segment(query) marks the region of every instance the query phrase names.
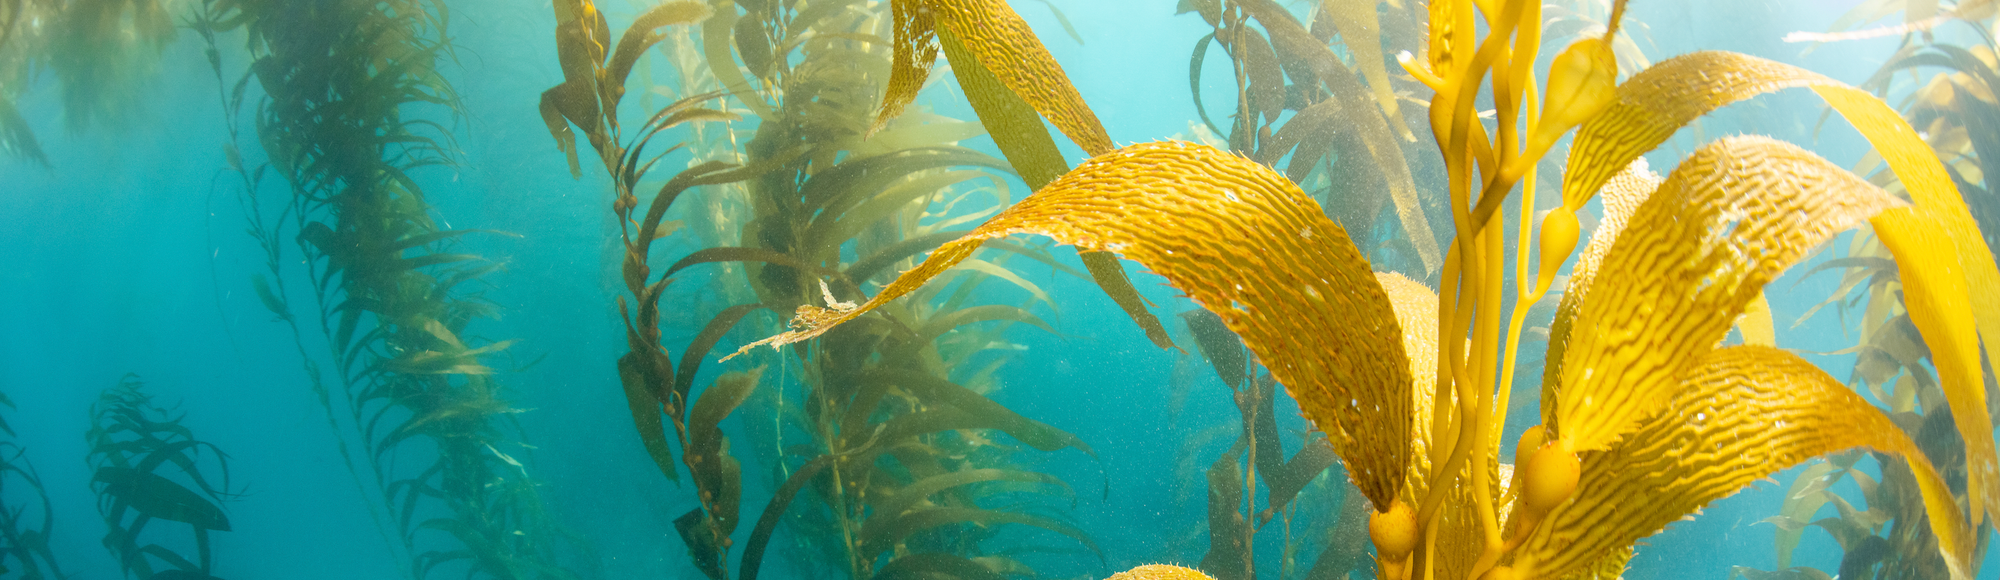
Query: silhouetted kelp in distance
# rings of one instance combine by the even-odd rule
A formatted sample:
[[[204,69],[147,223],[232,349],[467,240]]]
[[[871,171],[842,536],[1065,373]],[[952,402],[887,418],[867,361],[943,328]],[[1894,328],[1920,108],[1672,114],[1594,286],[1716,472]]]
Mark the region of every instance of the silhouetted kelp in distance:
[[[1204,146],[1157,142],[1114,150],[1039,43],[999,1],[903,2],[977,51],[986,66],[1095,158],[958,240],[947,244],[863,305],[830,309],[802,307],[797,330],[755,343],[781,345],[819,336],[921,286],[987,239],[1033,232],[1088,250],[1112,250],[1152,268],[1212,310],[1259,356],[1329,438],[1375,510],[1369,525],[1383,578],[1501,578],[1614,577],[1631,557],[1634,542],[1761,477],[1816,456],[1862,446],[1907,460],[1951,576],[1971,577],[1972,526],[2000,512],[2000,488],[1979,360],[1979,335],[2000,339],[2000,272],[1940,163],[1894,111],[1867,93],[1795,67],[1732,53],[1702,52],[1663,61],[1620,84],[1611,42],[1624,3],[1615,4],[1606,35],[1580,40],[1555,57],[1545,92],[1532,74],[1541,24],[1539,1],[1432,1],[1427,55],[1398,57],[1405,70],[1434,90],[1430,125],[1446,161],[1455,234],[1444,258],[1441,295],[1396,273],[1374,273],[1343,231],[1292,183],[1262,165]],[[1970,522],[1918,444],[1852,391],[1795,355],[1763,345],[1717,346],[1770,280],[1819,242],[1865,219],[1896,256],[1914,322],[1932,348],[1958,431],[1965,434]],[[1521,437],[1519,472],[1500,464],[1498,448],[1526,307],[1546,292],[1579,241],[1576,213],[1610,179],[1680,126],[1716,107],[1780,88],[1811,87],[1877,147],[1912,198],[1905,202],[1798,147],[1759,137],[1726,138],[1699,149],[1652,191],[1640,192],[1593,239],[1558,308],[1543,386],[1542,425]],[[1571,129],[1577,129],[1562,187],[1563,204],[1535,226],[1535,163]],[[1502,324],[1506,221],[1493,219],[1517,184],[1522,187],[1514,315]],[[1490,72],[1497,115],[1493,135],[1479,119],[1474,100]],[[898,52],[922,55],[924,45],[899,36]]]
[[[214,578],[209,531],[232,531],[221,504],[232,498],[227,454],[210,442],[198,439],[177,414],[154,403],[138,376],[127,373],[116,386],[104,391],[91,409],[92,423],[84,438],[91,447],[86,461],[94,473],[90,483],[98,498],[98,507],[108,529],[102,543],[117,557],[124,576],[144,580],[198,580]],[[160,535],[146,532],[159,529],[162,522],[186,523],[193,536],[193,552],[180,551],[159,542]]]
[[[465,336],[472,321],[494,316],[494,306],[465,287],[502,265],[451,249],[460,236],[482,230],[442,230],[429,215],[418,170],[452,164],[449,127],[424,112],[460,115],[456,95],[437,67],[452,57],[443,4],[427,0],[300,2],[209,0],[190,20],[209,46],[232,141],[225,145],[230,169],[240,176],[245,214],[266,258],[269,277],[253,276],[253,287],[274,316],[291,327],[307,377],[327,414],[351,473],[368,468],[371,489],[381,493],[415,579],[441,572],[506,579],[575,577],[559,560],[574,541],[548,515],[524,463],[515,457],[522,435],[485,359],[514,342],[473,343]],[[317,324],[328,349],[323,359],[310,353],[285,281],[301,273],[310,281],[315,311],[302,317]],[[267,161],[251,166],[236,146],[247,86],[254,80],[265,94],[255,103],[256,135]],[[216,34],[242,29],[252,64],[232,86],[224,72]],[[273,201],[264,190],[266,173],[278,174],[289,194]],[[397,464],[398,456],[428,461],[418,469]],[[295,260],[306,264],[303,273],[287,270]],[[358,459],[349,450],[350,441],[362,450]]]
[[[62,572],[49,543],[49,538],[55,521],[53,507],[38,473],[25,456],[25,449],[13,440],[15,433],[4,416],[0,416],[0,433],[8,438],[0,441],[0,574],[19,573],[22,580],[62,579],[69,577]],[[5,394],[0,394],[0,405],[12,410],[16,407]],[[30,498],[32,503],[16,504],[17,500]],[[35,515],[39,515],[39,522],[33,521]]]
[[[958,235],[945,229],[991,215],[1009,201],[1004,183],[991,174],[952,167],[1007,168],[1002,161],[946,143],[978,135],[975,127],[941,118],[865,133],[889,66],[883,5],[837,0],[800,4],[772,2],[669,2],[647,10],[615,42],[602,16],[591,2],[559,1],[555,7],[564,83],[543,93],[540,109],[554,137],[577,171],[574,126],[598,155],[611,178],[625,252],[622,269],[631,301],[620,297],[630,351],[619,360],[620,377],[642,441],[663,475],[678,480],[674,447],[694,480],[700,506],[676,521],[696,567],[713,579],[726,579],[742,499],[740,465],[717,427],[771,372],[730,373],[696,392],[699,363],[724,336],[756,310],[791,311],[808,304],[836,304],[883,271]],[[1020,305],[968,305],[973,291],[987,281],[1007,281],[1039,296],[1042,292],[997,262],[976,262],[953,292],[854,328],[844,339],[779,366],[799,365],[807,389],[801,406],[775,394],[770,427],[751,449],[770,467],[776,491],[743,545],[740,578],[754,579],[780,523],[795,525],[793,561],[832,568],[852,578],[898,578],[940,573],[989,577],[1026,568],[1009,556],[978,545],[1002,524],[1022,524],[1069,536],[1095,550],[1087,535],[1056,517],[991,504],[1069,491],[1060,479],[1012,466],[1005,448],[962,432],[996,429],[1042,451],[1088,447],[1068,433],[1015,414],[983,395],[997,362],[970,369],[975,356],[1002,346],[1000,331],[1015,322],[1051,329]],[[624,134],[616,112],[637,56],[663,38],[660,27],[700,21],[702,59],[676,58],[681,67],[704,64],[726,92],[759,118],[740,164],[703,161],[667,181],[647,204],[636,196],[646,175],[664,154],[644,150],[657,133],[682,122],[736,119],[736,115],[698,106],[718,94],[692,95],[655,113],[635,134]],[[740,182],[752,214],[738,243],[693,251],[655,277],[648,260],[668,210],[692,187]],[[682,352],[677,370],[661,340],[659,302],[673,276],[695,265],[744,262],[756,302],[730,306],[715,314]],[[948,208],[979,203],[984,196],[995,199],[970,215],[925,212],[938,199]],[[1046,262],[1045,252],[1002,243],[1000,249]],[[785,431],[804,432],[810,444],[783,445]],[[793,508],[793,500],[809,487],[817,504]],[[998,320],[1002,329],[974,331],[961,326]],[[986,190],[961,186],[981,177],[995,184]]]

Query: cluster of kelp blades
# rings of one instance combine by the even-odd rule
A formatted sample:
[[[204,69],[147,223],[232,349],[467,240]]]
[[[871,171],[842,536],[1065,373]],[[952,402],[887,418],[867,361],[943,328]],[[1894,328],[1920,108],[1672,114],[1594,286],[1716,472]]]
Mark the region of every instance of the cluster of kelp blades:
[[[264,252],[269,276],[254,276],[252,285],[271,313],[291,328],[307,377],[326,412],[357,485],[380,492],[414,576],[421,579],[461,567],[464,574],[497,578],[574,578],[559,560],[569,536],[553,523],[525,466],[507,450],[521,447],[510,407],[484,359],[508,347],[512,340],[479,344],[464,337],[470,324],[495,313],[471,283],[501,265],[451,248],[460,237],[477,230],[444,230],[429,216],[420,170],[452,164],[449,121],[461,114],[454,91],[437,68],[453,58],[444,4],[427,0],[300,2],[211,0],[190,20],[207,43],[232,138],[227,150],[253,234]],[[225,73],[219,37],[240,30],[251,61],[241,76]],[[236,148],[247,104],[266,161],[253,164]],[[301,317],[285,281],[298,275],[309,281],[312,313]],[[327,351],[314,355],[302,327],[316,324]],[[397,457],[428,458],[421,466],[399,465]],[[246,90],[254,82],[264,96],[246,103]],[[286,269],[298,261],[307,264],[301,273]],[[382,508],[370,508],[381,525]]]
[[[541,94],[541,115],[577,173],[578,132],[612,178],[612,209],[621,222],[622,277],[630,295],[619,299],[629,350],[617,364],[640,439],[665,477],[677,481],[685,467],[700,505],[675,522],[697,569],[717,580],[729,578],[732,552],[740,554],[739,579],[755,579],[781,523],[794,525],[792,559],[802,570],[831,571],[853,578],[999,577],[1031,570],[1008,553],[981,547],[1007,523],[1049,530],[1097,551],[1089,536],[1045,510],[1045,497],[1070,495],[1066,482],[1013,464],[1010,450],[971,433],[996,430],[1039,450],[1091,449],[1071,434],[1022,416],[987,397],[998,362],[976,357],[1007,346],[1000,333],[1016,322],[1054,331],[1022,305],[971,305],[974,291],[987,282],[1006,281],[1044,299],[1040,290],[996,261],[973,263],[962,283],[888,317],[853,327],[817,351],[767,361],[755,371],[729,373],[698,390],[699,368],[717,343],[758,310],[785,312],[861,294],[861,285],[960,234],[947,228],[994,214],[1010,200],[998,175],[1008,163],[949,143],[979,134],[977,125],[941,119],[869,130],[889,62],[885,5],[849,0],[810,2],[667,2],[645,11],[616,38],[591,1],[558,0],[556,35],[565,81]],[[682,87],[685,98],[654,112],[633,132],[616,115],[635,61],[667,36],[666,26],[699,24],[701,42],[669,55],[683,68],[705,67],[713,85]],[[717,239],[657,272],[650,264],[655,242],[679,227],[665,217],[706,185],[709,216],[721,191],[737,197],[749,214],[736,239]],[[662,341],[661,299],[675,279],[706,263],[724,267],[718,285],[747,284],[751,301],[714,308],[690,301],[679,308],[709,320],[674,359]],[[741,519],[742,467],[717,425],[776,373],[780,391],[745,417],[758,459],[770,468],[774,491],[739,552],[731,539]],[[740,116],[710,103],[734,102],[758,116],[745,149],[716,152],[697,142],[692,166],[653,188],[642,184],[657,161],[682,146],[647,148],[658,134],[683,122],[735,122]],[[1004,243],[993,246],[1014,256],[1050,262],[1040,249]],[[801,399],[786,398],[783,382],[795,366],[806,389]],[[784,445],[787,435],[803,433],[806,443]],[[817,503],[793,507],[802,492]],[[987,331],[965,326],[998,321]],[[933,201],[948,209],[927,214]]]
[[[818,337],[921,286],[967,256],[985,239],[1032,231],[1089,251],[1114,251],[1148,266],[1218,314],[1288,389],[1330,441],[1374,511],[1368,526],[1383,577],[1501,578],[1616,577],[1636,541],[1767,474],[1830,453],[1862,446],[1906,460],[1945,571],[1959,579],[1973,574],[1973,526],[2000,512],[2000,475],[1984,399],[1979,343],[2000,331],[2000,271],[1944,167],[1900,116],[1874,95],[1794,67],[1733,53],[1702,52],[1663,61],[1621,83],[1613,45],[1624,3],[1615,3],[1604,34],[1580,39],[1557,55],[1546,82],[1533,75],[1542,24],[1540,2],[1432,1],[1426,54],[1399,58],[1405,70],[1432,90],[1430,127],[1444,158],[1455,234],[1444,256],[1440,291],[1372,267],[1339,227],[1291,181],[1248,159],[1199,145],[1154,142],[1115,150],[1038,41],[999,2],[911,0],[914,35],[899,35],[898,52],[923,56],[940,37],[955,68],[984,64],[1016,94],[1095,157],[928,258],[865,303],[802,307],[792,331],[755,343],[781,345]],[[1913,323],[1930,346],[1965,457],[1963,507],[1924,449],[1890,418],[1822,370],[1769,344],[1768,323],[1744,324],[1745,345],[1719,346],[1769,281],[1823,240],[1865,220],[1893,254]],[[1787,87],[1811,87],[1876,146],[1910,198],[1906,202],[1798,147],[1765,138],[1737,136],[1708,144],[1657,183],[1629,164],[1698,116],[1729,103]],[[1607,218],[1570,277],[1553,324],[1542,389],[1542,423],[1522,437],[1514,467],[1500,463],[1499,443],[1527,308],[1544,296],[1580,241],[1577,212],[1622,171],[1624,190],[1606,189]],[[1574,128],[1561,203],[1534,227],[1536,164]],[[1506,199],[1520,185],[1512,319],[1506,321]],[[1487,129],[1474,105],[1490,74],[1498,131]],[[884,101],[888,117],[913,95],[915,83]],[[953,41],[976,49],[954,55]],[[921,80],[925,63],[904,74]],[[1227,233],[1220,241],[1190,232]]]
[[[106,390],[92,409],[93,424],[85,436],[90,448],[87,462],[93,470],[92,485],[99,495],[98,507],[109,530],[102,543],[119,557],[121,568],[128,577],[152,580],[200,580],[212,578],[213,562],[209,532],[232,530],[220,503],[231,498],[227,455],[212,443],[197,439],[172,411],[156,405],[137,376],[127,374],[116,387]],[[192,559],[164,545],[140,539],[155,520],[187,524],[195,544]],[[175,480],[191,482],[192,488]]]
[[[2000,201],[1984,178],[2000,165],[2000,103],[1993,91],[2000,83],[1991,29],[1996,7],[1992,2],[1969,2],[1947,9],[1916,2],[1881,2],[1858,6],[1836,22],[1831,33],[1798,33],[1799,40],[1834,40],[1899,35],[1903,38],[1893,55],[1861,87],[1888,99],[1893,91],[1908,93],[1902,110],[1915,128],[1920,126],[1989,248],[2000,242]],[[1893,252],[1877,236],[1860,231],[1837,256],[1821,263],[1808,272],[1839,271],[1838,288],[1800,321],[1833,304],[1843,317],[1856,314],[1860,331],[1851,350],[1857,358],[1849,381],[1873,394],[1900,429],[1912,437],[1944,475],[1958,501],[1966,501],[1967,444],[1954,427],[1956,418],[1935,359],[1902,294],[1903,279]],[[1938,554],[1939,540],[1926,524],[1921,495],[1909,470],[1878,456],[1879,478],[1857,464],[1865,455],[1857,450],[1809,467],[1791,484],[1779,513],[1764,520],[1777,526],[1777,573],[1741,567],[1740,572],[1753,580],[1775,574],[1798,574],[1825,579],[1827,572],[1791,565],[1793,552],[1809,529],[1818,528],[1831,536],[1844,551],[1837,576],[1845,579],[1943,577],[1949,573]],[[1893,172],[1884,171],[1881,155],[1870,155],[1855,170],[1891,192],[1904,187]],[[1899,14],[1914,26],[1855,30],[1851,28]],[[1851,480],[1865,502],[1856,507],[1835,486]],[[1976,41],[1963,47],[1946,34],[1966,33]],[[1978,543],[1983,546],[1992,528],[1980,527]],[[1832,517],[1815,517],[1827,505],[1835,508]],[[1898,85],[1908,79],[1916,81],[1908,90]]]
[[[215,580],[209,532],[232,530],[222,504],[236,497],[229,480],[228,456],[214,444],[198,439],[182,421],[184,416],[156,404],[137,375],[127,374],[114,387],[104,390],[90,412],[90,426],[84,435],[88,448],[85,463],[93,476],[88,480],[107,530],[101,544],[116,558],[121,576],[143,580]],[[14,430],[0,417],[0,430],[9,440],[0,441],[0,491],[11,501],[31,493],[37,505],[0,504],[0,573],[27,580],[66,578],[49,543],[57,516],[38,473],[25,459],[25,449],[13,442]],[[177,528],[185,524],[186,535],[160,530]],[[0,404],[13,409],[13,402],[0,394]]]

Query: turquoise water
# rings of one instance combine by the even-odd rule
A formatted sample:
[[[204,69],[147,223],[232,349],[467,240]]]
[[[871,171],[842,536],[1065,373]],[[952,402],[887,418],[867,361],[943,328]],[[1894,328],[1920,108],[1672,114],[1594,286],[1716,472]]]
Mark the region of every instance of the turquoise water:
[[[413,476],[436,458],[428,443],[399,447],[370,462],[348,407],[322,405],[302,368],[302,354],[331,372],[321,323],[291,230],[282,237],[281,271],[303,339],[266,309],[251,278],[270,275],[262,250],[248,233],[243,188],[224,151],[234,121],[246,164],[266,159],[255,138],[259,83],[250,83],[248,107],[230,116],[199,36],[184,28],[158,53],[156,70],[133,73],[135,104],[123,119],[71,129],[59,80],[37,69],[8,91],[40,142],[48,164],[9,157],[0,166],[0,389],[14,405],[0,410],[50,501],[49,554],[74,578],[116,578],[120,561],[99,542],[105,533],[84,436],[101,393],[133,372],[181,424],[228,455],[228,484],[213,501],[227,512],[230,531],[210,531],[214,576],[224,578],[410,578],[413,555],[460,546],[450,535],[424,530],[402,539],[380,482]],[[551,562],[582,578],[701,578],[674,521],[699,506],[684,466],[678,483],[663,479],[636,435],[614,361],[627,350],[616,300],[627,295],[619,274],[618,223],[609,212],[611,182],[583,144],[583,178],[572,179],[536,108],[539,93],[563,80],[546,2],[447,2],[454,53],[438,69],[459,97],[460,117],[418,104],[404,114],[439,121],[453,165],[413,170],[438,229],[481,229],[450,248],[502,266],[460,290],[484,296],[498,313],[459,332],[473,345],[517,341],[482,360],[511,410],[489,418],[497,445],[479,460],[501,469],[516,460],[551,519]],[[977,553],[1006,554],[1028,545],[1054,548],[1017,554],[1043,577],[1098,578],[1145,562],[1199,563],[1208,549],[1205,469],[1229,448],[1241,420],[1230,393],[1203,358],[1178,314],[1198,307],[1134,262],[1125,265],[1186,353],[1156,348],[1090,280],[1018,258],[1005,264],[1050,297],[1030,307],[1056,334],[1019,325],[997,335],[1010,345],[974,357],[966,368],[998,361],[989,397],[1015,412],[1075,435],[1096,453],[1034,451],[994,432],[985,435],[1016,451],[1003,460],[1066,480],[1071,494],[1032,494],[1021,501],[1093,538],[1101,556],[1060,535],[1008,525],[978,544]],[[1044,2],[1014,2],[1119,145],[1189,135],[1196,115],[1188,90],[1188,53],[1210,27],[1166,2],[1053,0],[1083,42],[1072,40]],[[1641,44],[1654,60],[1698,49],[1741,50],[1859,84],[1888,59],[1896,38],[1808,47],[1779,40],[1789,31],[1826,29],[1851,2],[1633,2],[1630,18],[1647,26]],[[1772,516],[1800,468],[1794,467],[1644,541],[1625,578],[1726,578],[1733,566],[1775,569]],[[809,404],[798,358],[766,369],[745,406],[720,424],[742,466],[743,508],[728,565],[733,578],[749,530],[783,476],[801,462],[771,463],[772,450],[810,435],[794,428],[774,441],[766,424],[780,407]],[[1654,169],[1667,169],[1704,139],[1744,132],[1800,142],[1843,167],[1860,162],[1867,145],[1838,120],[1819,126],[1824,107],[1808,92],[1790,90],[1724,109],[1647,157]],[[1328,536],[1355,535],[1336,518],[1347,489],[1336,466],[1301,498],[1294,518],[1276,520],[1256,537],[1256,567],[1263,578],[1304,578]],[[1803,278],[1801,265],[1770,286],[1779,341],[1844,380],[1854,356],[1822,355],[1854,346],[1854,323],[1825,312],[1802,325],[1789,324],[1836,287],[1836,275]],[[746,293],[743,270],[705,266],[677,279],[662,326],[670,349],[690,340],[713,311]],[[840,538],[786,519],[765,558],[763,577],[839,577],[847,571],[822,551]],[[707,357],[695,384],[780,359],[763,350],[748,363],[714,363],[719,355],[780,328],[777,316],[758,313]],[[704,244],[691,234],[715,223],[708,214],[676,210],[685,230],[656,244],[654,271]],[[1844,553],[1831,535],[1809,527],[1791,562],[1833,573]],[[1234,107],[1234,81],[1219,51],[1206,64],[1203,89],[1210,116]],[[956,120],[975,118],[949,75],[940,74],[918,104]],[[225,87],[247,70],[240,30],[219,35]],[[1275,409],[1288,453],[1310,433],[1295,404],[1281,396]],[[145,539],[191,555],[195,547],[185,524],[156,520]],[[1031,304],[1019,285],[993,283],[974,293],[974,304]],[[40,519],[36,497],[12,480],[0,485],[0,502]],[[602,7],[618,33],[640,8],[609,1]],[[649,79],[666,83],[673,66],[656,56],[640,62]],[[275,174],[258,189],[265,200],[283,200],[289,191]],[[1054,248],[1056,263],[1081,268],[1074,249]],[[991,139],[978,136],[961,144],[996,155]],[[446,578],[467,573],[459,561],[430,574]],[[675,155],[647,190],[688,160]],[[421,514],[448,515],[441,503],[426,499]],[[633,89],[627,123],[642,115]],[[1058,139],[1072,164],[1085,155]],[[1353,577],[1372,575],[1371,563],[1357,562]],[[798,512],[825,509],[801,497]],[[1027,190],[1009,176],[1014,201]]]

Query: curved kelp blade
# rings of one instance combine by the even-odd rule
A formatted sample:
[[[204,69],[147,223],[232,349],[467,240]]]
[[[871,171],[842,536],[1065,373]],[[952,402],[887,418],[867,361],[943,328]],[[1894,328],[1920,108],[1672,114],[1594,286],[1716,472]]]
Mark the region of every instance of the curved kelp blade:
[[[1429,488],[1431,447],[1434,443],[1433,430],[1433,405],[1436,396],[1437,368],[1438,297],[1435,291],[1398,273],[1377,273],[1376,277],[1390,302],[1402,333],[1402,344],[1407,357],[1412,381],[1409,398],[1411,421],[1409,437],[1410,459],[1401,498],[1406,505],[1418,506]]]
[[[157,474],[124,467],[106,466],[98,468],[92,482],[104,485],[106,493],[145,515],[153,518],[187,523],[199,529],[230,531],[230,523],[220,507],[204,498],[200,494]]]
[[[1551,323],[1542,384],[1541,412],[1544,425],[1558,426],[1556,396],[1560,391],[1560,374],[1570,332],[1580,305],[1588,293],[1595,275],[1607,254],[1640,206],[1656,191],[1663,178],[1651,172],[1642,160],[1634,162],[1604,185],[1600,193],[1603,210],[1599,223],[1588,244],[1572,269]]]
[[[1578,207],[1620,167],[1662,143],[1684,124],[1719,107],[1766,92],[1791,87],[1810,87],[1870,141],[1910,194],[1916,208],[1884,212],[1871,223],[1897,257],[1906,299],[1917,325],[1948,374],[1942,384],[1968,446],[1969,485],[1980,492],[1971,495],[1975,521],[1985,516],[2000,516],[2000,456],[1996,456],[1977,353],[1978,335],[1985,334],[1988,359],[2000,356],[2000,269],[1941,162],[1901,116],[1875,96],[1799,67],[1730,52],[1701,52],[1666,60],[1636,75],[1618,88],[1619,102],[1582,126],[1573,142],[1563,189],[1567,206]]]
[[[1822,241],[1901,201],[1802,148],[1768,138],[1747,136],[1720,140],[1698,150],[1678,167],[1638,210],[1605,258],[1601,271],[1618,273],[1595,281],[1580,308],[1564,354],[1557,414],[1559,435],[1580,450],[1603,449],[1670,398],[1679,370],[1720,342],[1765,284]]]
[[[940,33],[950,33],[1003,85],[1047,119],[1087,153],[1096,155],[1114,148],[1098,119],[1078,94],[1064,72],[1023,19],[1002,0],[895,0],[894,5],[898,15],[894,67],[890,89],[885,92],[883,109],[874,126],[878,129],[916,97],[935,53],[929,41]],[[965,65],[957,60],[952,60],[954,66]],[[907,10],[911,17],[899,16]],[[913,28],[905,34],[905,25]]]
[[[1560,578],[1574,572],[1759,479],[1824,454],[1861,446],[1901,456],[1912,465],[1942,552],[1955,577],[1964,578],[1972,545],[1969,526],[1931,463],[1895,423],[1840,382],[1799,357],[1772,347],[1739,346],[1709,352],[1682,374],[1670,403],[1645,419],[1635,432],[1603,451],[1585,452],[1576,496],[1554,509],[1518,550],[1513,565],[1531,577]]]
[[[914,290],[967,257],[986,239],[1021,233],[1042,234],[1085,251],[1111,251],[1144,264],[1224,319],[1289,391],[1340,452],[1362,492],[1378,506],[1388,506],[1397,493],[1407,459],[1411,378],[1397,323],[1387,297],[1352,242],[1296,185],[1262,165],[1207,146],[1174,142],[1138,144],[1094,158],[957,241],[945,245],[859,308],[834,310],[803,306],[796,330],[746,346],[738,354],[761,344],[781,345],[806,340]]]

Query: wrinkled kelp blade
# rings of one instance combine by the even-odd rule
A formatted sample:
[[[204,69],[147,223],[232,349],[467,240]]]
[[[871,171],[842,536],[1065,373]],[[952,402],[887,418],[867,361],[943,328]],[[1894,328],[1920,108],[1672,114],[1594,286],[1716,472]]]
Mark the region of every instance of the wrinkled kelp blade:
[[[937,31],[929,8],[918,1],[901,0],[892,2],[891,8],[894,42],[890,78],[884,90],[883,100],[876,118],[867,132],[871,135],[879,131],[902,112],[915,98],[928,79],[937,57]]]
[[[1431,467],[1429,459],[1433,443],[1432,424],[1434,418],[1432,406],[1436,395],[1438,295],[1427,286],[1396,273],[1377,273],[1377,279],[1390,301],[1402,333],[1403,347],[1408,359],[1412,383],[1411,394],[1410,461],[1401,498],[1406,505],[1418,506],[1429,487]]]
[[[1219,316],[1238,333],[1340,451],[1360,489],[1378,506],[1388,506],[1398,492],[1407,458],[1411,377],[1398,326],[1387,297],[1352,242],[1297,186],[1264,166],[1210,147],[1175,142],[1141,144],[1096,157],[959,240],[945,245],[859,308],[835,312],[808,306],[807,319],[822,318],[821,324],[754,343],[780,345],[809,339],[913,290],[969,256],[986,239],[1021,233],[1045,235],[1087,251],[1113,251],[1148,266]]]
[[[1061,68],[1021,17],[1002,0],[897,0],[901,3],[923,2],[942,32],[947,30],[1003,85],[1031,106],[1089,154],[1096,155],[1113,149],[1112,143],[1095,115],[1084,102]],[[953,67],[964,65],[961,61],[952,60]]]
[[[1871,95],[1805,69],[1732,52],[1700,52],[1664,61],[1619,85],[1619,103],[1582,126],[1572,145],[1564,192],[1567,205],[1578,208],[1618,168],[1663,142],[1682,125],[1715,108],[1765,92],[1789,87],[1810,86],[1869,140],[1913,197],[1915,209],[1884,212],[1872,224],[1896,254],[1905,284],[1905,297],[1922,332],[1951,376],[1942,384],[1968,446],[1969,482],[1977,492],[1970,497],[1977,518],[2000,513],[2000,457],[1996,457],[1976,353],[1978,334],[1986,334],[1989,358],[2000,350],[2000,270],[1941,163],[1898,113]]]
[[[1689,368],[1670,402],[1642,422],[1638,429],[1606,450],[1583,453],[1583,472],[1574,498],[1553,510],[1518,551],[1515,566],[1532,568],[1533,577],[1562,577],[1659,530],[1708,504],[1780,470],[1830,452],[1861,446],[1901,456],[1912,464],[1925,498],[1925,506],[1948,562],[1962,572],[1970,546],[1967,524],[1932,465],[1900,428],[1840,382],[1796,355],[1768,347],[1740,346],[1710,352]]]
[[[1618,273],[1595,281],[1581,306],[1564,355],[1557,414],[1560,435],[1581,450],[1601,450],[1668,401],[1681,368],[1718,343],[1762,287],[1818,243],[1900,202],[1854,175],[1795,145],[1760,137],[1734,137],[1706,145],[1681,164],[1639,209],[1604,259],[1603,271]]]
[[[1544,425],[1558,428],[1556,399],[1560,389],[1560,374],[1570,332],[1581,301],[1586,297],[1599,266],[1632,216],[1660,185],[1662,178],[1649,170],[1643,162],[1634,162],[1604,185],[1601,193],[1603,212],[1598,226],[1585,249],[1572,269],[1550,327],[1540,408]]]

